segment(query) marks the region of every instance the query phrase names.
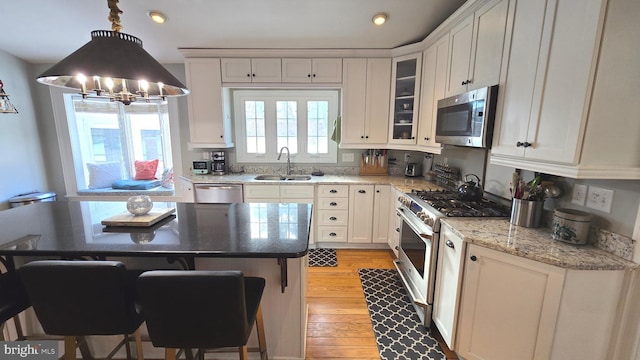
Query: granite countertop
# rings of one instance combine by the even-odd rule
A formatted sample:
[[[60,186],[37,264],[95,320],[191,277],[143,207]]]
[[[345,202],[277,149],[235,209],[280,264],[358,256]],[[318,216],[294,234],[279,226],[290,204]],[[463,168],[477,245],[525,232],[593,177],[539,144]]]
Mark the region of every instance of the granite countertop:
[[[544,228],[526,228],[510,224],[508,219],[452,218],[444,218],[443,223],[448,224],[465,242],[511,254],[562,268],[576,270],[610,270],[639,269],[640,265],[607,252],[591,245],[571,245],[552,239],[550,229]]]
[[[254,184],[277,184],[296,185],[339,184],[367,184],[392,185],[402,192],[409,192],[413,189],[422,190],[438,190],[443,188],[434,182],[428,181],[421,177],[409,177],[393,175],[370,176],[348,175],[336,175],[312,176],[311,180],[297,181],[267,180],[255,180],[256,174],[242,173],[244,174],[210,175],[182,175],[183,178],[195,184],[200,183],[210,184],[215,183],[231,183]]]

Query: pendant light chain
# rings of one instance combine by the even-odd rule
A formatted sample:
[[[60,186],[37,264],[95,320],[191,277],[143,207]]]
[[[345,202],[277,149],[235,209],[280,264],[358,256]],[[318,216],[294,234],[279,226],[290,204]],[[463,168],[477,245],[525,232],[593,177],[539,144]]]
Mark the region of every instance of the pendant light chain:
[[[122,24],[121,26],[120,16],[123,12],[124,11],[120,10],[118,6],[119,0],[107,0],[108,6],[110,10],[109,17],[108,15],[108,19],[112,24],[112,31],[119,32],[122,30]]]

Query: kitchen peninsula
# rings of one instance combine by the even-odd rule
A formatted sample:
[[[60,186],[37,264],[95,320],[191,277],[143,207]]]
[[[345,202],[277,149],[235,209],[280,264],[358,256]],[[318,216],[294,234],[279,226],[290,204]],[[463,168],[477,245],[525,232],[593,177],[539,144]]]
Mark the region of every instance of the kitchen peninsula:
[[[180,203],[167,205],[176,209],[176,216],[171,216],[149,227],[102,227],[101,220],[126,211],[126,204],[118,202],[44,202],[0,212],[0,254],[19,264],[29,256],[112,259],[122,259],[129,268],[155,269],[160,268],[233,269],[241,270],[247,275],[264,277],[267,283],[262,302],[269,353],[275,358],[304,358],[306,258],[312,206],[308,204],[188,204]],[[144,343],[145,357],[162,358],[162,349],[152,348],[151,343]],[[103,357],[111,344],[96,343],[92,347],[97,357]],[[253,334],[249,344],[250,348],[257,342]]]

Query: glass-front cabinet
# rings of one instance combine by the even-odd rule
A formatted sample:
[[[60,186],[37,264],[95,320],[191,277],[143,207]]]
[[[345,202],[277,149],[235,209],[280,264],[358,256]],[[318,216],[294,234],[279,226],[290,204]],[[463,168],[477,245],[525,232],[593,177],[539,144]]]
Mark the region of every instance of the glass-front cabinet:
[[[416,144],[416,136],[418,125],[419,94],[420,86],[421,54],[417,53],[396,58],[393,59],[392,76],[392,80],[393,84],[392,88],[389,142],[397,144]]]

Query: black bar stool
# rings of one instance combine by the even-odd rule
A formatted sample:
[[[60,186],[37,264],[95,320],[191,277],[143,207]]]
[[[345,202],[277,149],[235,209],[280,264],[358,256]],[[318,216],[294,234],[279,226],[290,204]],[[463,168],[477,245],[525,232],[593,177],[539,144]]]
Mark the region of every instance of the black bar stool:
[[[157,270],[143,273],[138,279],[138,291],[150,339],[154,346],[165,348],[165,360],[173,360],[176,356],[176,349],[188,349],[190,355],[192,349],[198,349],[198,357],[203,360],[205,350],[232,347],[239,347],[240,359],[247,359],[248,353],[247,344],[254,322],[256,325],[261,359],[268,360],[260,302],[265,285],[265,279],[254,277],[244,277],[241,271],[207,271],[203,270],[183,271],[169,271]]]
[[[17,340],[25,340],[20,320],[18,315],[31,306],[31,305],[18,274],[14,271],[12,266],[8,264],[6,259],[0,257],[0,263],[4,266],[5,272],[0,273],[0,341],[9,340],[4,338],[4,326],[6,321],[13,319],[15,329],[17,336]]]
[[[130,349],[131,333],[135,340],[138,360],[143,360],[141,338],[139,328],[143,321],[136,299],[135,277],[125,267],[123,263],[115,261],[96,261],[43,260],[28,263],[21,267],[18,271],[38,319],[46,334],[64,336],[65,348],[65,360],[76,360],[76,337],[95,335],[125,335],[123,339],[107,357],[112,358],[122,346],[126,346],[127,358],[131,359]]]

